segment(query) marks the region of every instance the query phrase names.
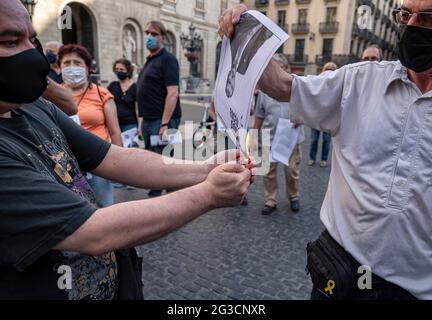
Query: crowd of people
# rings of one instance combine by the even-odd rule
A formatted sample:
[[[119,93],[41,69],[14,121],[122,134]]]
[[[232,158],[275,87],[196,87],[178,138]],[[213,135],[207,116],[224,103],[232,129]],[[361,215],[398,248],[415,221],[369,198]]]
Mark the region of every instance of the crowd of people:
[[[145,44],[150,53],[135,82],[134,65],[123,57],[113,63],[112,70],[117,79],[106,87],[93,81],[94,61],[88,50],[80,45],[48,42],[43,49],[26,10],[19,0],[3,0],[0,4],[0,177],[2,184],[0,195],[0,299],[142,299],[141,262],[134,247],[163,237],[213,209],[247,204],[246,195],[255,178],[254,160],[245,161],[238,150],[226,150],[201,163],[182,160],[164,161],[163,142],[170,130],[178,130],[182,116],[179,95],[179,65],[176,57],[163,48],[167,31],[160,21],[149,21],[145,28]],[[333,146],[330,182],[321,212],[321,218],[326,230],[317,240],[307,245],[308,268],[313,284],[312,299],[432,299],[431,158],[432,138],[429,118],[432,99],[432,1],[405,0],[403,6],[393,14],[400,28],[398,48],[400,61],[382,61],[382,50],[374,45],[364,51],[361,63],[340,67],[333,63],[326,64],[320,75],[304,77],[291,74],[287,56],[276,54],[260,80],[256,94],[254,130],[268,129],[273,143],[280,119],[289,119],[303,138],[305,126],[312,128],[308,166],[316,165],[320,134],[323,139],[320,167],[328,167],[331,142]],[[284,167],[287,200],[293,212],[301,211],[299,187],[302,137],[298,139],[288,165]],[[272,162],[265,177],[262,214],[269,215],[277,209],[278,183],[278,163]],[[242,4],[225,11],[219,20],[220,35],[231,37],[246,7]],[[114,204],[113,186],[150,189],[147,200]],[[364,291],[357,287],[357,270],[362,265],[369,266],[373,272],[373,290]],[[123,148],[122,133],[132,131],[143,139],[145,148]],[[71,286],[67,291],[57,287],[59,266],[68,266],[72,272]],[[333,295],[327,294],[325,289],[331,279],[337,284]]]

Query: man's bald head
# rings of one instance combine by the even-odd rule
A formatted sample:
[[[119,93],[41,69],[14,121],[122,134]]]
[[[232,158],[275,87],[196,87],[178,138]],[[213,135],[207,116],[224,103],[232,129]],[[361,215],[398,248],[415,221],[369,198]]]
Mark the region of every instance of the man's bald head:
[[[47,52],[51,52],[55,54],[58,54],[58,52],[61,47],[63,47],[63,44],[61,42],[55,41],[51,41],[46,43],[45,48]]]
[[[376,45],[373,45],[365,49],[362,55],[362,60],[365,61],[378,61],[378,62],[382,61],[383,57],[383,53],[381,48]]]
[[[24,18],[28,18],[30,20],[28,12],[20,0],[1,0],[0,3],[0,22],[8,16],[12,16],[20,19]]]

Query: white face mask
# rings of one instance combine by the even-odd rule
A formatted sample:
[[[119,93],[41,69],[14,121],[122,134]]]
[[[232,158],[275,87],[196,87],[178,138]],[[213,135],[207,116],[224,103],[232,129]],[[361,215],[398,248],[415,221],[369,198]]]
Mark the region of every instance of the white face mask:
[[[62,75],[63,81],[67,84],[75,87],[78,86],[83,85],[87,80],[87,69],[83,67],[78,67],[72,66],[70,67],[65,67],[62,71]]]

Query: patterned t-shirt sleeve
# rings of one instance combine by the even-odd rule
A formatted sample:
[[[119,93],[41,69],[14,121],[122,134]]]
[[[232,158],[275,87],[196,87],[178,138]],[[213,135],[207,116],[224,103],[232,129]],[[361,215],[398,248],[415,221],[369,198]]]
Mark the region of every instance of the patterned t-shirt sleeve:
[[[92,171],[100,165],[105,158],[110,148],[111,144],[96,136],[79,126],[66,115],[54,106],[50,105],[54,118],[57,124],[62,131],[66,138],[69,146],[80,166],[81,170],[87,172]]]
[[[60,183],[54,178],[19,160],[4,156],[0,156],[0,178],[2,182],[2,191],[0,195],[0,266],[11,266],[20,271],[24,270],[62,241],[72,234],[96,211],[96,207]]]

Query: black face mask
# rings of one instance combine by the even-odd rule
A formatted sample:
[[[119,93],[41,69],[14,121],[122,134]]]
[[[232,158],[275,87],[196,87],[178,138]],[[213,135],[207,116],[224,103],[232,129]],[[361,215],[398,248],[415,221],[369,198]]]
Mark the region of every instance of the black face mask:
[[[398,52],[400,61],[405,67],[418,73],[426,71],[432,67],[432,29],[430,29],[414,26],[403,26],[399,32]]]
[[[30,103],[35,101],[43,94],[46,89],[48,84],[47,80],[47,76],[50,70],[50,66],[44,54],[40,50],[36,49],[30,49],[13,56],[7,57],[0,57],[0,101],[16,104]]]
[[[116,74],[119,80],[122,81],[128,78],[128,73],[126,72],[116,72]]]

